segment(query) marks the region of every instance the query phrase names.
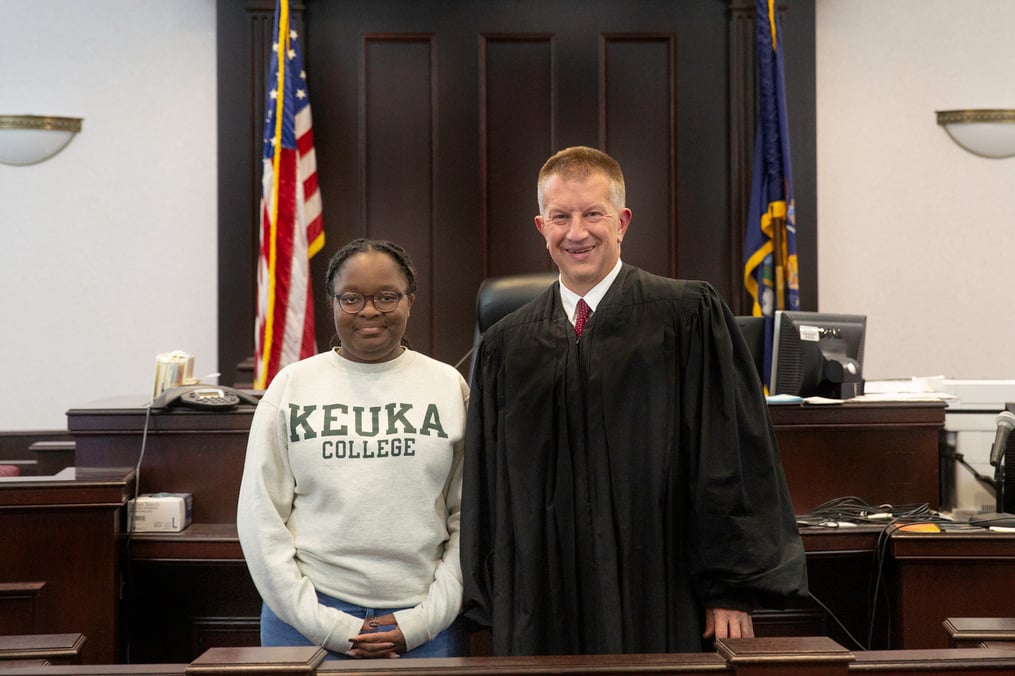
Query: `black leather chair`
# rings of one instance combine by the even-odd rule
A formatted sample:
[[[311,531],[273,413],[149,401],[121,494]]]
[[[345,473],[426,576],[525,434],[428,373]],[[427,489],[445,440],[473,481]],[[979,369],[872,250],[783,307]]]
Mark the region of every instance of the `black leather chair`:
[[[477,321],[472,349],[470,353],[469,381],[471,382],[475,361],[475,351],[484,333],[500,319],[541,294],[549,286],[558,280],[559,275],[556,271],[503,276],[489,278],[483,281],[477,293]]]
[[[736,316],[735,320],[747,344],[761,382],[765,383],[764,364],[765,340],[765,318],[760,316]]]

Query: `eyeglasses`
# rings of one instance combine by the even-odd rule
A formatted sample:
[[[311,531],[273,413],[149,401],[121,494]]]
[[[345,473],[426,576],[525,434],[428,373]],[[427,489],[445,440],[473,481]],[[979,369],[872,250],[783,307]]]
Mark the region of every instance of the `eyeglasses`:
[[[390,291],[383,291],[372,295],[365,295],[351,292],[339,294],[334,296],[343,312],[350,314],[355,314],[361,311],[365,306],[366,300],[370,299],[374,307],[378,312],[387,313],[394,311],[406,294],[402,292]]]
[[[546,216],[544,220],[548,223],[555,226],[568,226],[572,221],[573,216],[571,213],[555,212]],[[580,217],[585,223],[592,224],[597,224],[605,219],[609,219],[612,215],[604,212],[592,210],[580,213]]]

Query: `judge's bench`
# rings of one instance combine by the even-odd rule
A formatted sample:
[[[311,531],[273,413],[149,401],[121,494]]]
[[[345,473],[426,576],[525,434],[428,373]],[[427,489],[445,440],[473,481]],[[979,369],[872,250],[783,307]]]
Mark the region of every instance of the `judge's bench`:
[[[0,556],[0,619],[0,634],[80,632],[89,638],[81,651],[82,664],[187,663],[211,649],[257,645],[260,600],[248,574],[236,534],[235,510],[253,406],[243,405],[227,411],[204,411],[182,407],[150,412],[139,397],[97,401],[68,411],[68,428],[74,439],[73,477],[30,477],[0,482],[0,528],[8,555]],[[758,636],[826,636],[848,649],[947,649],[946,617],[1015,617],[1015,533],[912,533],[881,525],[801,528],[814,601],[781,611],[761,611],[754,616]],[[803,516],[835,497],[851,496],[872,505],[926,504],[937,509],[941,496],[939,449],[945,420],[944,405],[934,402],[863,404],[845,403],[831,406],[791,405],[769,406],[796,514]],[[124,504],[134,493],[180,492],[193,494],[192,524],[179,533],[127,533]]]

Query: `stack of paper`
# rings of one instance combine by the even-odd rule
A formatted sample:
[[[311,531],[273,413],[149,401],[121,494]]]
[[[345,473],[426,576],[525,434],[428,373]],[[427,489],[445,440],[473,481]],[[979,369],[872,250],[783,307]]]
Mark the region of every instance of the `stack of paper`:
[[[164,390],[193,382],[193,370],[194,356],[179,350],[158,354],[156,358],[156,367],[153,400],[161,394]]]

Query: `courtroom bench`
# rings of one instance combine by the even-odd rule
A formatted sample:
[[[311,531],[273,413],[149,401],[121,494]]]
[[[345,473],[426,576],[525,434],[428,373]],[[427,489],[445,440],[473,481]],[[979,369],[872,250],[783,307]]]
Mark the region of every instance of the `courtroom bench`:
[[[69,431],[0,431],[0,466],[19,469],[19,475],[33,475],[46,476],[55,474],[65,467],[74,465],[74,443]]]
[[[119,661],[118,611],[121,588],[121,523],[124,507],[133,490],[135,474],[133,468],[66,468],[59,477],[17,477],[0,480],[0,529],[3,551],[0,557],[0,632],[6,635],[83,633],[88,639],[81,647],[81,661],[92,665]]]
[[[30,444],[26,451],[16,458],[10,457],[0,460],[0,467],[15,468],[15,473],[4,472],[5,476],[30,476],[47,477],[55,475],[65,468],[75,465],[75,443],[71,441],[38,441]]]
[[[29,447],[30,457],[34,458],[37,464],[39,474],[45,476],[54,475],[65,468],[76,464],[75,458],[76,446],[74,440],[45,440],[32,442]]]

